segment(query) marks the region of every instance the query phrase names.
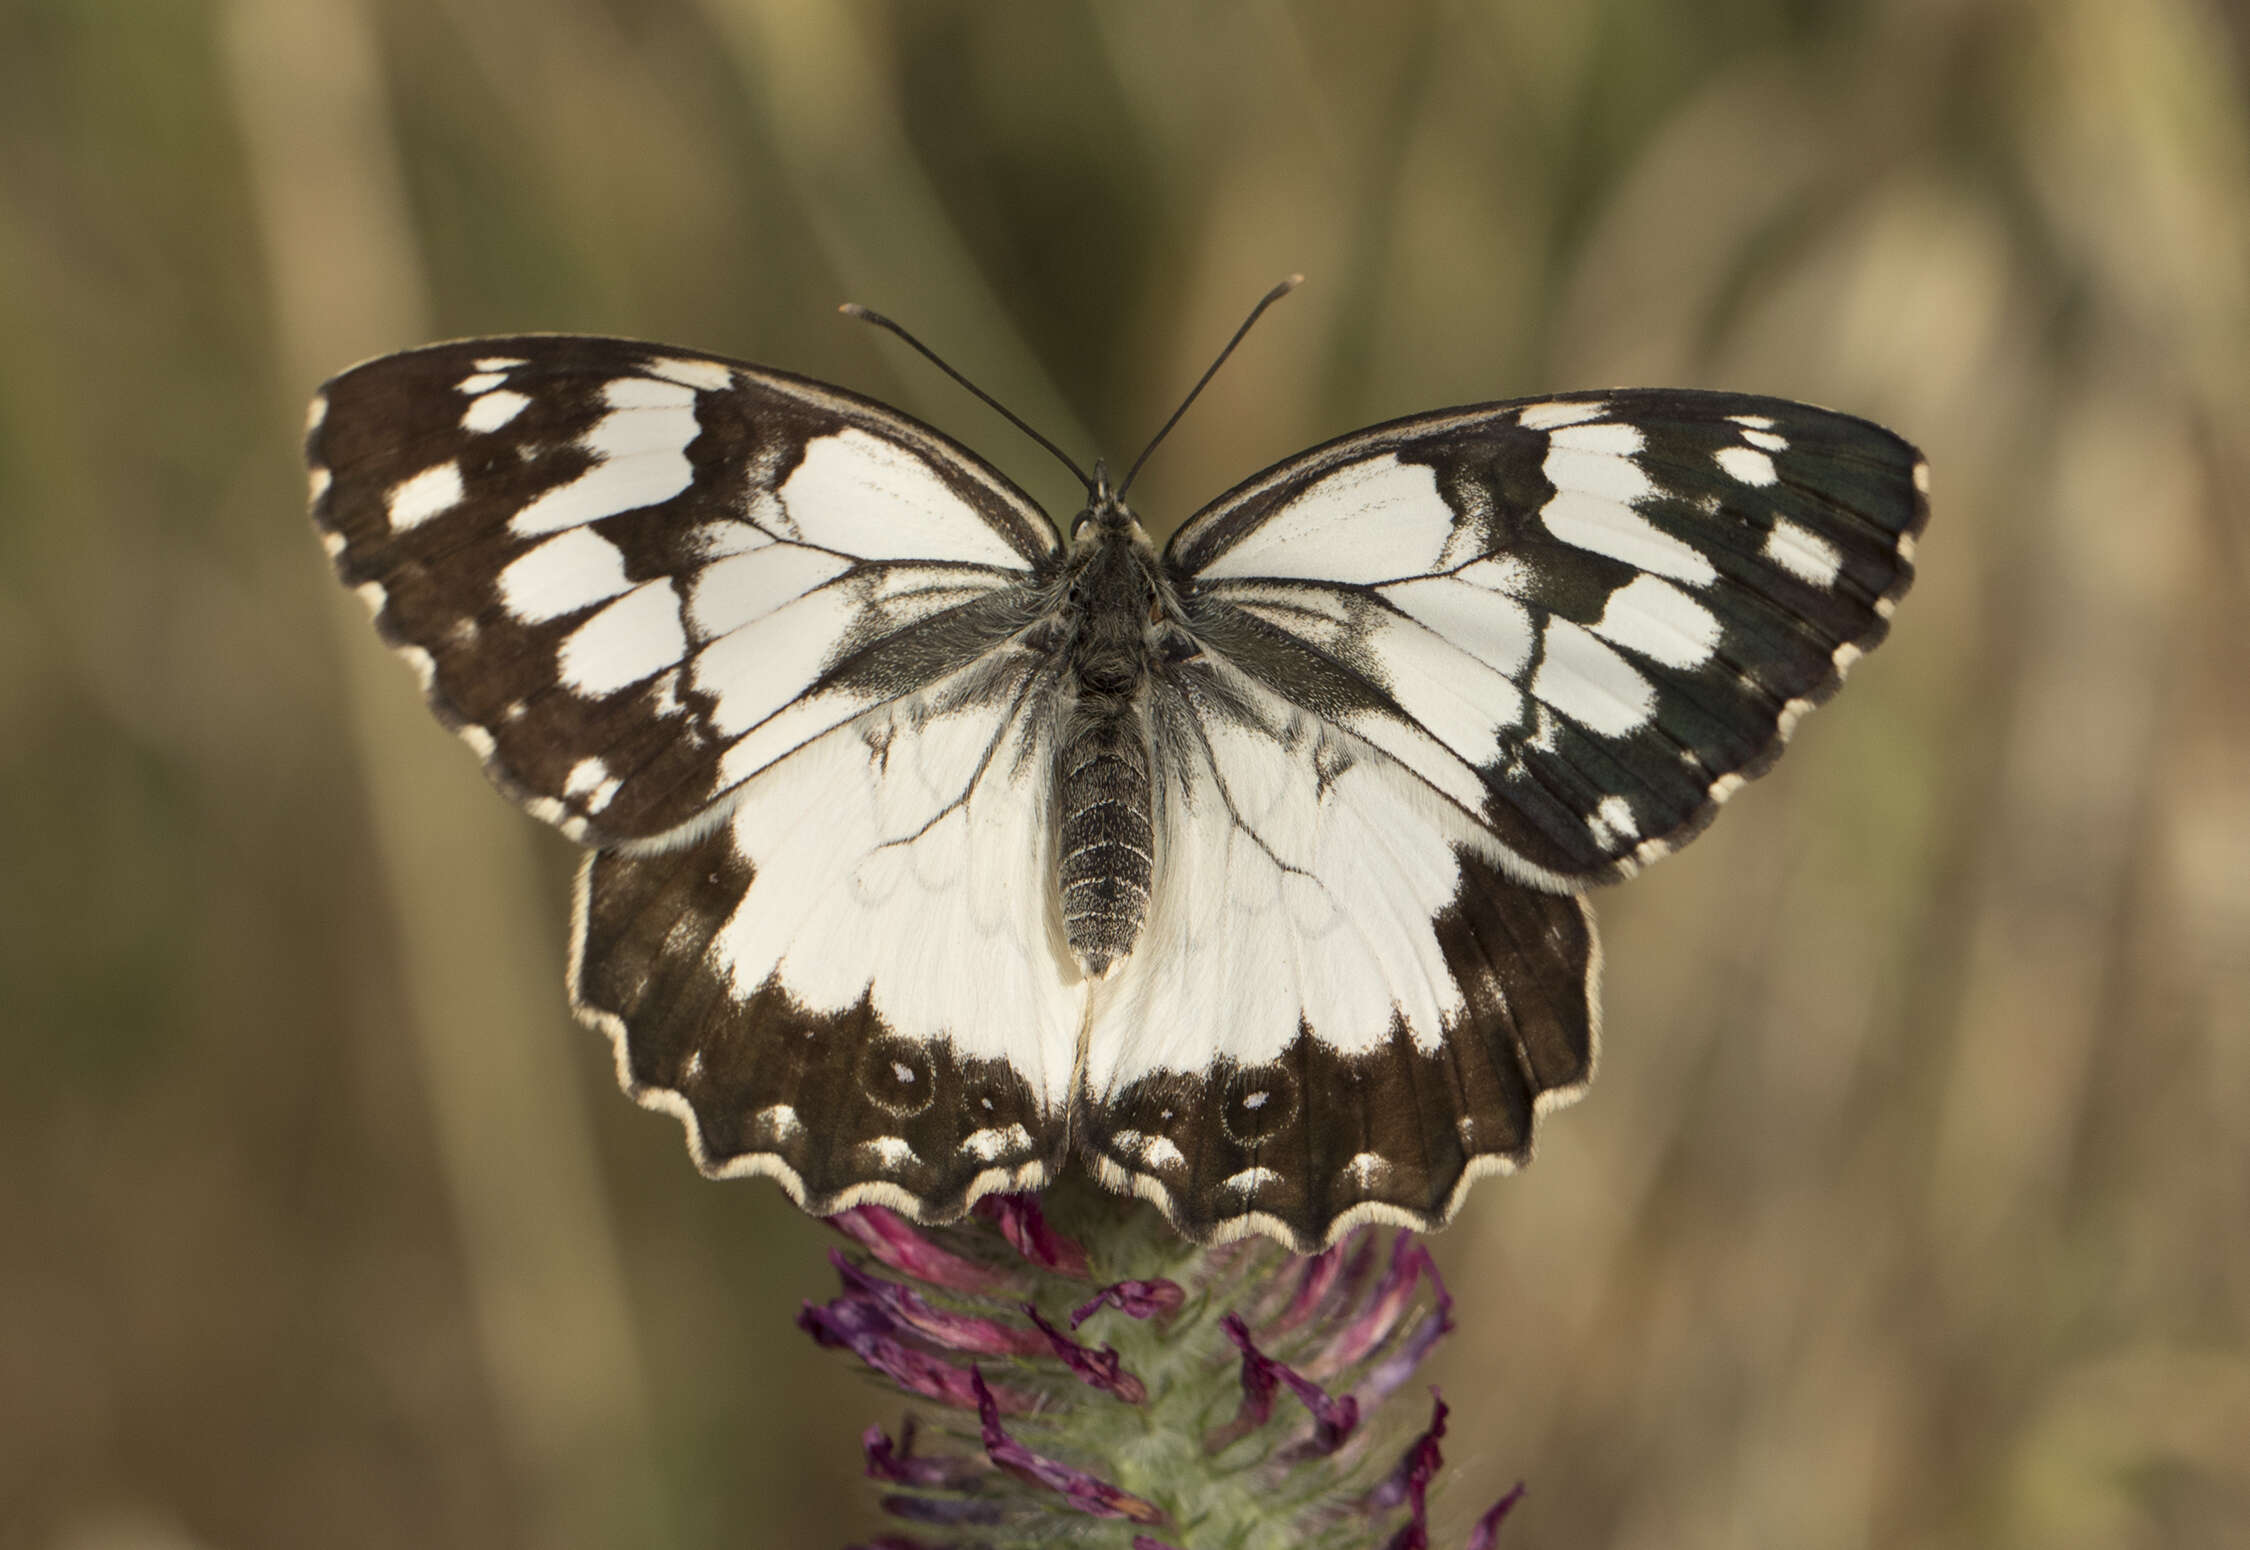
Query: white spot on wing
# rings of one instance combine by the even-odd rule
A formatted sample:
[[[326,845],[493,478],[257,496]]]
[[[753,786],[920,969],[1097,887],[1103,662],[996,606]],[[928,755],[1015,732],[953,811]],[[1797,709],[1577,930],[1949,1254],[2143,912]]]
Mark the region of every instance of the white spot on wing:
[[[512,560],[499,574],[497,585],[501,603],[513,617],[527,623],[546,622],[621,595],[632,586],[625,573],[623,556],[617,547],[587,527],[566,529]]]
[[[1619,458],[1627,457],[1642,450],[1646,440],[1637,427],[1623,422],[1576,424],[1555,429],[1549,435],[1549,458],[1551,462],[1557,449],[1571,453],[1590,453]],[[1644,486],[1647,482],[1636,466],[1633,476]]]
[[[919,1163],[920,1159],[911,1146],[902,1136],[878,1136],[860,1144],[855,1150],[860,1155],[871,1160],[874,1165],[893,1171],[906,1166]]]
[[[1638,826],[1629,802],[1619,795],[1612,794],[1603,798],[1589,819],[1589,827],[1603,849],[1616,849],[1620,841],[1638,837]]]
[[[1715,615],[1676,586],[1654,575],[1641,575],[1612,595],[1592,632],[1615,644],[1627,647],[1665,665],[1689,670],[1709,662],[1720,640],[1721,629]]]
[[[407,530],[456,507],[466,494],[457,462],[448,460],[423,471],[393,486],[385,497],[388,520],[393,531]]]
[[[669,582],[660,579],[643,584],[601,609],[565,639],[557,658],[563,683],[575,692],[588,697],[611,693],[639,682],[679,662],[687,646],[679,615],[678,598]]]
[[[605,762],[598,757],[588,757],[578,761],[567,774],[564,785],[564,795],[574,798],[582,798],[598,788],[609,779],[609,771]]]
[[[803,1126],[794,1108],[784,1103],[761,1108],[754,1117],[753,1124],[773,1140],[786,1141],[802,1131]]]
[[[1221,1189],[1228,1192],[1245,1194],[1253,1192],[1267,1184],[1280,1182],[1282,1175],[1275,1170],[1260,1165],[1239,1171],[1221,1182]]]
[[[314,394],[308,405],[304,429],[307,436],[318,430],[324,422],[328,407],[328,398],[324,392]]]
[[[717,361],[664,357],[651,360],[643,369],[656,376],[702,391],[721,391],[731,386],[734,378],[733,369]]]
[[[308,483],[310,499],[316,502],[326,493],[332,482],[332,475],[326,467],[321,465],[312,465],[308,472]],[[324,534],[324,541],[333,540],[335,545],[329,551],[332,555],[341,551],[344,544],[342,534]]]
[[[1769,455],[1752,447],[1733,446],[1720,449],[1714,455],[1714,460],[1725,473],[1745,484],[1756,486],[1773,485],[1779,478]]]
[[[1923,460],[1917,460],[1912,471],[1912,483],[1917,492],[1925,496],[1929,495],[1931,488],[1931,477],[1929,465]]]
[[[1436,570],[1453,528],[1454,513],[1437,490],[1435,470],[1427,464],[1403,464],[1395,454],[1387,453],[1345,465],[1314,481],[1204,569],[1205,578],[1300,577],[1351,583],[1379,583]]]
[[[1374,1187],[1391,1171],[1388,1161],[1375,1152],[1364,1151],[1356,1154],[1347,1161],[1341,1170],[1344,1177],[1363,1188]]]
[[[603,388],[604,402],[613,410],[640,410],[692,411],[696,398],[695,389],[677,383],[638,377],[626,377],[609,381]]]
[[[505,372],[480,372],[464,378],[456,384],[456,391],[466,395],[481,395],[499,386],[507,380]]]
[[[1541,511],[1542,522],[1556,538],[1592,553],[1601,554],[1641,569],[1697,585],[1707,585],[1717,577],[1714,567],[1693,547],[1656,527],[1626,503],[1576,489],[1562,488]],[[1611,460],[1621,467],[1633,466],[1622,460]]]
[[[504,427],[532,402],[528,396],[512,391],[502,390],[486,393],[472,400],[462,415],[461,427],[473,433],[489,433]]]
[[[1743,431],[1743,439],[1752,446],[1770,454],[1787,450],[1789,444],[1785,437],[1770,431],[1751,428]]]
[[[1833,586],[1842,564],[1842,553],[1835,544],[1808,529],[1785,520],[1777,520],[1763,548],[1764,555],[1787,572],[1810,585],[1825,589]]]
[[[1518,411],[1518,423],[1528,429],[1547,430],[1597,419],[1608,410],[1605,401],[1596,400],[1583,402],[1550,402],[1530,405]]]
[[[971,1131],[960,1144],[959,1150],[961,1154],[983,1162],[991,1162],[1006,1154],[1027,1151],[1032,1147],[1032,1138],[1021,1124],[1012,1124],[1004,1128],[984,1128]]]
[[[1655,689],[1632,665],[1583,627],[1561,617],[1549,620],[1544,635],[1545,653],[1531,687],[1533,695],[1588,730],[1619,737],[1648,723],[1654,711]]]
[[[593,455],[595,463],[570,482],[544,492],[515,514],[509,525],[510,532],[525,536],[560,530],[668,500],[690,487],[694,470],[684,453],[699,432],[691,393],[680,403],[681,388],[621,378],[604,391],[627,400],[621,408],[612,397],[613,410],[589,428],[576,445]]]
[[[479,358],[472,363],[479,372],[503,372],[528,364],[520,358],[494,356]]]

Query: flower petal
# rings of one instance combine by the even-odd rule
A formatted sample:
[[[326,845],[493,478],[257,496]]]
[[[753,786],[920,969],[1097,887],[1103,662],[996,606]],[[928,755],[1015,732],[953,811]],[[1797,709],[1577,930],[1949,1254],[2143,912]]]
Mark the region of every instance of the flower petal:
[[[1186,1294],[1178,1284],[1167,1279],[1121,1281],[1102,1288],[1095,1297],[1073,1310],[1069,1322],[1073,1331],[1104,1306],[1115,1306],[1134,1319],[1145,1320],[1153,1316],[1171,1317],[1184,1306]]]
[[[1050,1229],[1034,1194],[986,1195],[975,1204],[976,1214],[996,1222],[1007,1241],[1025,1258],[1044,1269],[1085,1279],[1090,1273],[1085,1249]]]
[[[1464,1550],[1492,1550],[1499,1526],[1525,1494],[1525,1484],[1519,1482],[1481,1516],[1466,1545]]]
[[[1243,1399],[1235,1419],[1206,1439],[1205,1448],[1215,1452],[1262,1425],[1270,1416],[1276,1383],[1287,1385],[1313,1415],[1314,1431],[1304,1444],[1289,1451],[1292,1458],[1322,1456],[1340,1447],[1357,1426],[1359,1406],[1353,1397],[1334,1398],[1316,1383],[1259,1350],[1241,1316],[1229,1312],[1222,1321],[1222,1330],[1242,1354]]]
[[[1170,1521],[1158,1506],[1092,1475],[1033,1452],[1002,1429],[997,1401],[978,1370],[972,1367],[970,1374],[980,1413],[981,1433],[987,1455],[997,1467],[1028,1483],[1058,1492],[1077,1511],[1100,1518],[1122,1518],[1139,1523],[1155,1525]]]
[[[916,1435],[916,1422],[910,1414],[903,1423],[899,1442],[894,1446],[880,1425],[867,1428],[862,1438],[866,1474],[871,1478],[927,1489],[965,1490],[991,1477],[986,1461],[962,1454],[914,1455],[913,1448]]]
[[[1418,1281],[1425,1268],[1435,1275],[1435,1268],[1426,1248],[1411,1233],[1401,1232],[1394,1238],[1390,1264],[1384,1278],[1358,1314],[1329,1347],[1307,1366],[1310,1373],[1324,1378],[1345,1370],[1374,1351],[1389,1336],[1413,1299]]]
[[[1105,1344],[1098,1352],[1074,1340],[1046,1321],[1033,1305],[1026,1303],[1024,1312],[1058,1357],[1085,1383],[1108,1392],[1129,1404],[1140,1405],[1147,1400],[1147,1388],[1138,1378],[1123,1369],[1120,1357],[1114,1347]]]
[[[1364,1497],[1362,1507],[1371,1514],[1385,1512],[1404,1502],[1410,1506],[1411,1518],[1388,1542],[1384,1550],[1428,1550],[1427,1489],[1444,1460],[1439,1442],[1445,1432],[1449,1409],[1433,1387],[1433,1415],[1429,1426],[1408,1448],[1393,1473]]]
[[[889,1267],[910,1276],[956,1292],[972,1293],[1004,1291],[1014,1284],[1011,1276],[954,1254],[936,1245],[887,1208],[864,1204],[825,1219],[828,1225],[854,1240]]]
[[[971,1354],[1020,1356],[1043,1354],[1049,1349],[1047,1339],[1038,1331],[938,1308],[909,1288],[871,1276],[856,1267],[840,1251],[831,1251],[830,1258],[850,1298],[871,1301],[892,1321],[937,1344]]]
[[[977,1405],[976,1386],[971,1382],[972,1372],[906,1345],[892,1332],[896,1329],[873,1304],[841,1299],[822,1308],[809,1302],[803,1305],[797,1322],[819,1345],[847,1348],[869,1366],[902,1388],[936,1401],[965,1408]],[[1034,1397],[1003,1390],[999,1404],[1010,1413],[1024,1413],[1034,1408]]]

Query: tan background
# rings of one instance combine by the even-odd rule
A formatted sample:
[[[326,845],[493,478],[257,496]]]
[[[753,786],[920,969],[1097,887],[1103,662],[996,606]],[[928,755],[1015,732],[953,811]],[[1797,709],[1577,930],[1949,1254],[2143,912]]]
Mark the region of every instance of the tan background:
[[[891,342],[832,314],[845,297],[893,311],[1072,449],[1129,457],[1257,292],[1292,269],[1312,279],[1264,325],[1135,491],[1155,526],[1307,442],[1407,410],[1567,387],[1688,382],[1798,395],[1884,419],[1928,449],[1937,510],[1896,638],[1702,844],[1602,902],[1612,965],[1604,1070],[1523,1178],[1485,1184],[1440,1247],[1465,1311],[1438,1373],[1455,1400],[1453,1523],[1518,1474],[1532,1484],[1509,1547],[2214,1547],[2250,1543],[2250,159],[2243,10],[2211,0],[1463,0],[849,4],[730,0],[0,0],[0,1546],[66,1550],[834,1545],[870,1527],[855,1479],[857,1428],[893,1410],[790,1328],[796,1300],[825,1288],[824,1235],[764,1185],[700,1182],[673,1128],[615,1095],[602,1042],[568,1023],[559,986],[570,848],[495,800],[331,581],[304,519],[295,437],[307,391],[349,360],[441,336],[524,328],[624,331],[761,359],[876,392],[968,438],[1063,511],[1068,478]]]

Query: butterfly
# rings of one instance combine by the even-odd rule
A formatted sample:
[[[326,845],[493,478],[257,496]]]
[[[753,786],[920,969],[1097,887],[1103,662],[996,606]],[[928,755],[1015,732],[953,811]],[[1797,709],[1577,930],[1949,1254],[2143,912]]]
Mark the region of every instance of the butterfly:
[[[1007,477],[948,437],[872,399],[766,367],[624,339],[558,335],[463,340],[368,361],[323,386],[308,418],[313,517],[339,573],[504,794],[588,849],[575,890],[568,992],[577,1015],[610,1035],[623,1089],[680,1119],[705,1174],[771,1176],[808,1212],[881,1202],[921,1221],[953,1220],[988,1193],[1039,1188],[1074,1156],[1109,1188],[1151,1199],[1182,1232],[1207,1242],[1261,1232],[1308,1253],[1367,1220],[1441,1226],[1477,1177],[1527,1160],[1538,1114],[1581,1093],[1596,1063],[1599,948],[1585,889],[1630,875],[1695,835],[1887,630],[1927,515],[1927,466],[1912,446],[1866,420],[1770,398],[1678,389],[1576,393],[1424,413],[1343,436],[1258,473],[1193,516],[1160,548],[1101,472],[1065,533]]]

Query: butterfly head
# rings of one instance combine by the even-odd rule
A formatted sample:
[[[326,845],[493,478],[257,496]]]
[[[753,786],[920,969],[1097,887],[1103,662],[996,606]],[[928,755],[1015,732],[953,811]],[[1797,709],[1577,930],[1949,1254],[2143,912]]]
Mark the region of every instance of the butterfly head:
[[[1112,487],[1105,463],[1097,459],[1088,488],[1088,503],[1076,516],[1071,524],[1070,535],[1073,549],[1081,549],[1114,534],[1143,546],[1149,546],[1151,542],[1135,516]]]

